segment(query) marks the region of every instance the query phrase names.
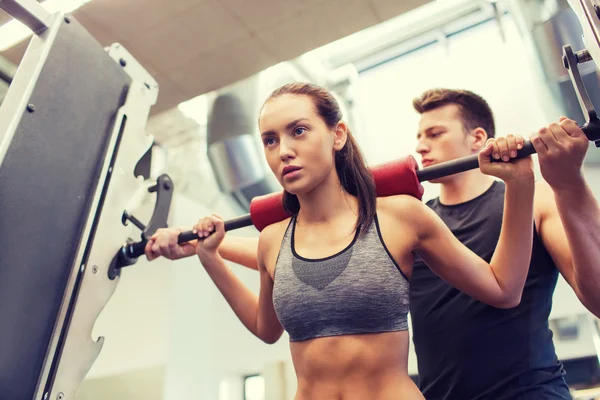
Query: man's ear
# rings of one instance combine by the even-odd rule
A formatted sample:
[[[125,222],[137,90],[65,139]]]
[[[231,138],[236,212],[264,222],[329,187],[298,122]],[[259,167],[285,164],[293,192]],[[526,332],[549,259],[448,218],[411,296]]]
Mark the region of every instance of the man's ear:
[[[480,127],[478,127],[470,132],[471,140],[471,149],[473,152],[477,152],[481,150],[485,146],[488,136],[486,130]]]
[[[341,121],[338,122],[334,132],[334,150],[337,151],[341,150],[345,146],[348,136],[349,129],[345,122]]]

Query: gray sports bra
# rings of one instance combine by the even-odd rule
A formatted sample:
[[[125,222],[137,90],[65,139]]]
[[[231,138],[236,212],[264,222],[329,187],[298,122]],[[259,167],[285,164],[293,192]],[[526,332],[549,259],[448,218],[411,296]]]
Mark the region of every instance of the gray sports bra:
[[[320,337],[407,330],[407,315],[409,308],[409,283],[389,252],[382,239],[377,216],[370,226],[366,234],[359,238],[357,229],[354,239],[345,249],[334,255],[319,259],[306,259],[297,254],[294,247],[294,236],[296,220],[293,216],[283,238],[275,268],[273,296],[274,307],[281,324],[288,333],[291,341],[301,341]]]

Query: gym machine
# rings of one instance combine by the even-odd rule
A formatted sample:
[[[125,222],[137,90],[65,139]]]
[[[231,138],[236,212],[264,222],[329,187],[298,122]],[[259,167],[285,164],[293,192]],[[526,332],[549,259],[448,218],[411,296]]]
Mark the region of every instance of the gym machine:
[[[34,32],[0,110],[0,322],[0,400],[69,400],[75,398],[78,388],[100,353],[104,339],[92,340],[94,322],[118,286],[121,268],[134,264],[141,255],[147,238],[166,223],[174,186],[168,175],[162,175],[148,188],[150,150],[153,140],[145,130],[150,109],[157,99],[158,85],[149,73],[118,43],[104,49],[72,16],[60,12],[49,15],[35,0],[0,0],[0,7],[30,28]],[[578,71],[578,64],[592,60],[600,61],[600,0],[569,0],[582,25],[587,49],[575,54],[568,45],[563,48],[563,59],[587,120],[583,127],[589,139],[600,145],[600,125]],[[408,158],[373,169],[379,196],[404,193],[420,198],[422,192],[421,181],[478,167],[477,157],[470,157],[419,170],[413,158]],[[227,222],[227,230],[252,225],[259,229],[287,216],[280,203],[281,193],[255,198],[248,215]],[[126,210],[131,199],[148,190],[156,193],[156,205],[150,222],[145,226]],[[142,230],[139,241],[131,237],[132,225]],[[523,156],[534,153],[531,145],[519,152]],[[180,236],[180,241],[192,240],[194,236],[189,232]]]
[[[119,280],[107,278],[107,270],[118,249],[129,239],[131,228],[123,223],[123,209],[139,190],[148,190],[143,178],[148,176],[147,155],[153,141],[145,130],[150,108],[157,100],[158,84],[119,43],[104,49],[72,16],[61,13],[49,14],[36,0],[0,0],[0,7],[27,26],[34,33],[0,109],[0,258],[0,400],[72,400],[81,383],[99,354],[104,339],[92,340],[92,328],[97,318],[115,290]],[[166,175],[160,181],[160,200],[169,202],[173,186]]]

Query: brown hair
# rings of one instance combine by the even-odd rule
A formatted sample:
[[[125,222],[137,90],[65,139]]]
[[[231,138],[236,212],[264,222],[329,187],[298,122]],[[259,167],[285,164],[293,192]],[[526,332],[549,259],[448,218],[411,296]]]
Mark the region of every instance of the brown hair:
[[[350,194],[358,198],[359,212],[356,228],[360,228],[360,236],[364,234],[375,217],[376,209],[376,188],[374,179],[366,163],[358,145],[349,129],[347,135],[347,140],[343,148],[335,153],[335,165],[342,187]],[[325,89],[310,83],[298,82],[284,85],[272,92],[265,102],[285,94],[305,95],[311,98],[318,114],[330,129],[334,129],[336,125],[342,118],[342,113],[338,103],[333,95]],[[297,196],[284,191],[283,200],[283,205],[286,211],[295,216],[299,213],[300,206]]]
[[[493,113],[487,102],[480,96],[467,90],[456,90],[450,89],[438,88],[425,91],[420,97],[413,99],[413,107],[419,114],[436,109],[449,104],[453,104],[457,105],[460,111],[460,115],[464,128],[468,131],[478,128],[483,128],[486,132],[489,138],[495,138],[495,126]]]

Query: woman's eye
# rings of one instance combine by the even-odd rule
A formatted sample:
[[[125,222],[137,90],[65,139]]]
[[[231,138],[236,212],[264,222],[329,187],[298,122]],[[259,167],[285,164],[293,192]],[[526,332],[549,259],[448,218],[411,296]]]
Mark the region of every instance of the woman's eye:
[[[293,130],[294,135],[298,135],[304,133],[302,132],[306,131],[306,128],[302,127],[298,127],[294,129],[294,132]]]
[[[270,146],[268,145],[273,145],[275,143],[275,139],[273,138],[266,138],[263,142],[265,145]]]

